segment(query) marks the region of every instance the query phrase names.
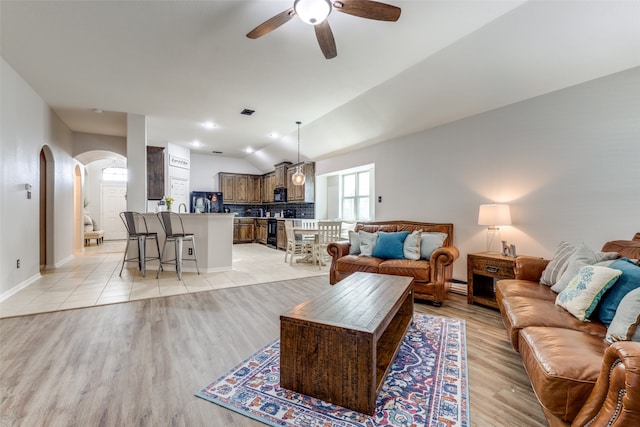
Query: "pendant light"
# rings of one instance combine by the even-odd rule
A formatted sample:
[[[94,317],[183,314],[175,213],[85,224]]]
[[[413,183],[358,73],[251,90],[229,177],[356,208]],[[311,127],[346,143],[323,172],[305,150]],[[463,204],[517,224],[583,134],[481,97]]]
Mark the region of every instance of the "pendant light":
[[[306,178],[303,172],[302,171],[302,165],[299,164],[296,171],[292,177],[292,181],[294,185],[298,185],[299,186],[304,184]],[[300,163],[300,127],[301,123],[302,122],[298,121],[296,123],[298,127],[298,163]]]

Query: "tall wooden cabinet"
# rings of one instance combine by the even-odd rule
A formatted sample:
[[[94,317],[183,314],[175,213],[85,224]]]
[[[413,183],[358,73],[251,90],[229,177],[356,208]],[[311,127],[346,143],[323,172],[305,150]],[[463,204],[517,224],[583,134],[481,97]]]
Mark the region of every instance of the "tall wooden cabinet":
[[[292,162],[281,162],[275,166],[275,177],[274,188],[287,188],[287,182],[288,169]]]
[[[297,164],[289,166],[287,170],[287,202],[307,203],[311,203],[315,202],[315,163],[306,163],[302,162]],[[305,183],[302,185],[294,185],[292,181],[293,176],[297,170],[300,165],[305,176]]]

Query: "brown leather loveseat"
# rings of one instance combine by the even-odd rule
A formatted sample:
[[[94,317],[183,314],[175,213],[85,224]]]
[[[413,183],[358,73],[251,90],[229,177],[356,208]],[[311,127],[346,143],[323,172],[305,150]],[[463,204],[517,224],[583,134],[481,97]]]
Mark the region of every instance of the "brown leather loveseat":
[[[415,298],[432,301],[435,306],[439,306],[444,301],[449,290],[452,276],[453,262],[460,256],[457,248],[453,246],[453,224],[447,224],[427,223],[395,220],[397,221],[365,222],[357,222],[354,229],[355,233],[361,230],[369,233],[406,231],[411,233],[417,230],[424,232],[444,233],[447,235],[441,247],[435,250],[428,259],[411,260],[407,259],[385,259],[369,256],[349,254],[350,242],[336,242],[328,244],[327,251],[332,257],[330,270],[330,284],[334,284],[355,272],[364,272],[414,277],[414,294]]]
[[[540,258],[518,257],[515,262],[515,280],[502,280],[497,283],[496,292],[497,301],[507,333],[514,349],[519,352],[535,393],[551,426],[640,426],[640,342],[619,341],[610,345],[605,342],[607,327],[597,321],[581,321],[555,303],[557,294],[548,286],[539,283],[541,276],[549,261]],[[602,247],[604,252],[614,251],[625,257],[636,259],[640,257],[640,235],[637,240],[609,242]]]

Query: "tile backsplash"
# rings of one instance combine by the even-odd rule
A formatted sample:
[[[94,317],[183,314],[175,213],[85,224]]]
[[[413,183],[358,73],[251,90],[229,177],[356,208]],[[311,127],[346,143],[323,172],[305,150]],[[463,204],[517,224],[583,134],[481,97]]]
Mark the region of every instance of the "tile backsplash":
[[[315,203],[274,203],[272,204],[241,205],[235,204],[224,204],[224,208],[228,208],[231,213],[235,213],[241,217],[249,216],[252,217],[259,216],[259,209],[263,209],[266,217],[268,213],[272,218],[276,213],[281,214],[288,210],[295,210],[295,218],[304,218],[313,219],[315,216]]]

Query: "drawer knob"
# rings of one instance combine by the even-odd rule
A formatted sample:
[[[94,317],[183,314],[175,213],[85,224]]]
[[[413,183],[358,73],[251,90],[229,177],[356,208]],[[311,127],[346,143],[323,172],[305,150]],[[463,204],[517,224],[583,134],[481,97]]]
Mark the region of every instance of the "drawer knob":
[[[499,267],[494,266],[490,266],[488,265],[484,267],[487,272],[493,273],[497,273],[499,271]]]

